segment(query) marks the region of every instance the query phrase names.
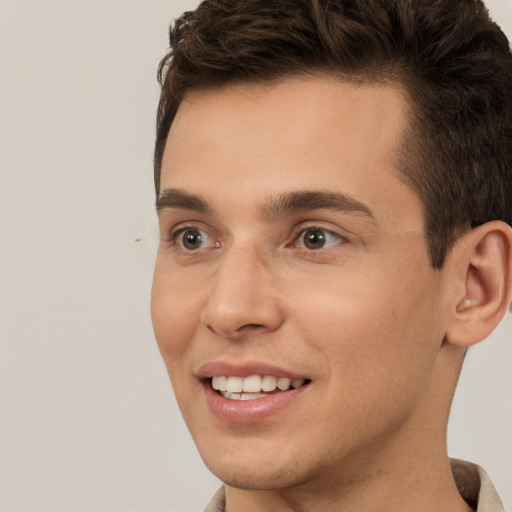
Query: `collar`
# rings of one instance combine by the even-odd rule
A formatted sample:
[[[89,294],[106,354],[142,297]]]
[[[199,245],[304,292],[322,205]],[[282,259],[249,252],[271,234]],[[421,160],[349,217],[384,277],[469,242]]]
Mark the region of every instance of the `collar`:
[[[459,492],[465,501],[477,512],[506,512],[493,484],[484,469],[477,465],[469,462],[458,459],[450,459],[452,473]]]

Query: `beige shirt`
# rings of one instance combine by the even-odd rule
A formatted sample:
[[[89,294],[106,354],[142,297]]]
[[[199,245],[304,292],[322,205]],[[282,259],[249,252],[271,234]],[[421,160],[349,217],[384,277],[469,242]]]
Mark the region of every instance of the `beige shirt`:
[[[464,461],[456,459],[451,459],[451,467],[457,487],[461,495],[468,504],[477,512],[505,512],[503,505],[487,473],[480,467],[474,464]],[[225,492],[223,486],[217,492],[204,511],[205,512],[225,512]]]

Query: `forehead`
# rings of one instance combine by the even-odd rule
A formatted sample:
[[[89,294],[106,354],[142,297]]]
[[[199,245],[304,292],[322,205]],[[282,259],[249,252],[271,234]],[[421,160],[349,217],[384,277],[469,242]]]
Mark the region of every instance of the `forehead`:
[[[196,90],[188,94],[180,106],[168,137],[162,165],[162,189],[177,188],[213,199],[230,197],[234,191],[241,200],[238,207],[246,207],[258,195],[278,194],[294,190],[327,189],[348,194],[379,209],[392,210],[399,195],[413,195],[407,199],[416,210],[419,202],[415,194],[403,183],[397,170],[397,153],[408,125],[409,107],[401,88],[387,85],[360,85],[329,78],[303,77],[288,79],[273,85],[234,84],[215,89]],[[406,201],[401,204],[402,209],[408,206]]]
[[[167,140],[171,142],[182,135],[184,130],[193,130],[194,137],[190,139],[190,133],[184,133],[190,144],[207,144],[212,138],[212,127],[218,139],[224,137],[226,145],[236,132],[239,137],[260,131],[259,135],[267,133],[267,142],[274,141],[283,149],[284,143],[306,142],[304,136],[310,140],[315,131],[316,137],[311,141],[317,144],[323,140],[327,143],[330,135],[344,139],[367,144],[367,151],[371,152],[372,147],[379,150],[397,147],[408,123],[409,111],[406,94],[401,87],[381,84],[355,83],[324,77],[293,77],[271,84],[229,84],[223,87],[191,90],[181,102]]]

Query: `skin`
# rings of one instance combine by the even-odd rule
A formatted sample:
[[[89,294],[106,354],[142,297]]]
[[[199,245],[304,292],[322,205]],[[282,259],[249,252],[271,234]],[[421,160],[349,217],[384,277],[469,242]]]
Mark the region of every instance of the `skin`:
[[[460,255],[450,255],[442,272],[431,268],[423,230],[424,216],[420,199],[401,179],[396,167],[397,150],[408,123],[408,103],[398,86],[357,85],[324,78],[296,78],[270,86],[230,85],[219,89],[190,92],[182,103],[170,131],[162,163],[162,194],[171,189],[201,197],[211,211],[164,205],[159,212],[161,242],[156,263],[152,295],[152,316],[156,338],[182,413],[206,466],[227,484],[227,511],[277,510],[470,511],[459,495],[450,473],[445,441],[448,412],[466,347],[447,341],[455,292],[465,293],[452,284],[460,269]],[[222,421],[209,411],[197,373],[203,364],[220,360],[241,364],[250,360],[275,365],[312,379],[306,390],[290,405],[261,421],[241,425]],[[363,204],[371,212],[318,209],[264,212],[274,197],[299,191],[327,191],[343,194]],[[190,251],[170,232],[189,227],[200,230],[207,243]],[[320,249],[305,249],[303,230],[310,226],[328,231],[328,243]]]

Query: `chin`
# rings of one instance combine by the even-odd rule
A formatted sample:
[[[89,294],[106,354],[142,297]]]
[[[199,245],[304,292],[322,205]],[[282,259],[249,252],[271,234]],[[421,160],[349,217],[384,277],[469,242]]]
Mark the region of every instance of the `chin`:
[[[217,443],[217,449],[211,450],[211,446],[207,446],[205,450],[198,449],[205,464],[212,473],[230,487],[247,490],[266,490],[285,489],[298,485],[307,479],[308,467],[306,454],[288,453],[283,448],[279,449],[266,443],[256,443],[252,446],[240,446],[240,441],[234,446],[227,447]]]
[[[302,480],[297,472],[289,469],[282,466],[278,468],[262,468],[255,470],[248,462],[247,467],[241,468],[227,468],[223,465],[219,464],[207,465],[212,472],[227,485],[231,487],[246,490],[267,490],[284,489],[292,487],[300,483]]]

